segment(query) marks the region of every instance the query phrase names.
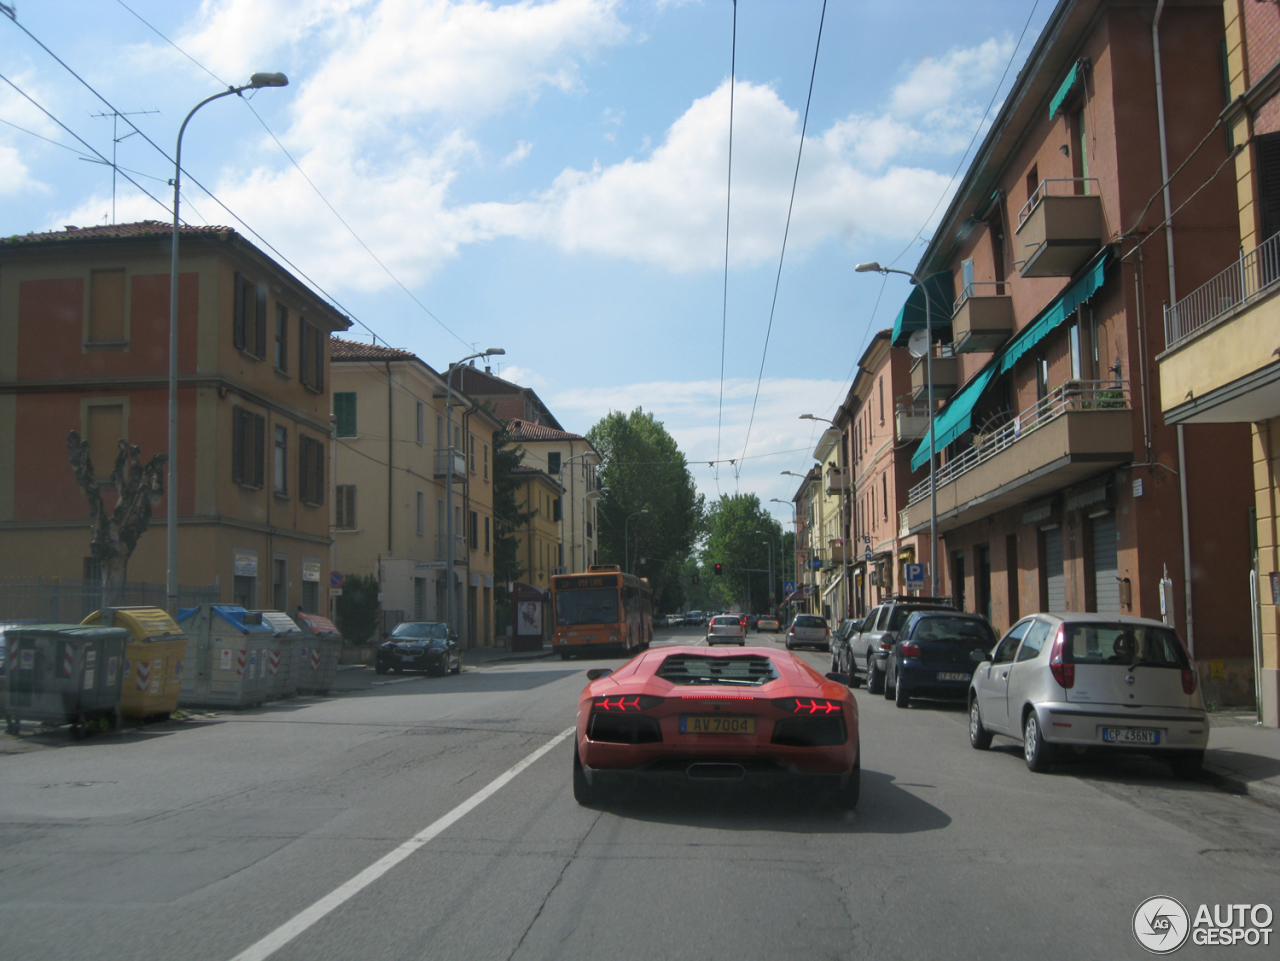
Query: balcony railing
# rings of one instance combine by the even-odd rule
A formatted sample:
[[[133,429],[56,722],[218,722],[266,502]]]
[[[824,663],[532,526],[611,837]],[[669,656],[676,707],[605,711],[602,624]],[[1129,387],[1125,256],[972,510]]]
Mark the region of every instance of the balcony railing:
[[[1269,239],[1192,293],[1165,310],[1165,327],[1166,349],[1194,335],[1197,331],[1223,316],[1274,290],[1280,279],[1280,233]]]
[[[465,563],[467,557],[468,547],[466,536],[462,534],[455,533],[454,538],[455,543],[454,556],[454,564]],[[436,561],[447,561],[448,534],[436,534]]]
[[[1019,229],[1030,216],[1032,210],[1046,197],[1063,195],[1064,188],[1049,186],[1053,184],[1072,184],[1071,192],[1067,196],[1078,196],[1083,195],[1074,193],[1076,184],[1084,184],[1083,190],[1087,193],[1089,184],[1093,184],[1095,192],[1100,188],[1098,178],[1085,177],[1083,178],[1046,178],[1039,183],[1036,189],[1030,196],[1018,215]],[[1052,192],[1058,190],[1057,194]]]
[[[443,477],[448,475],[450,462],[452,461],[454,475],[466,475],[466,460],[462,453],[452,448],[443,448],[435,450],[434,477]]]
[[[1071,411],[1099,409],[1127,409],[1131,406],[1128,382],[1072,380],[1053,390],[1038,403],[991,433],[976,439],[971,447],[936,470],[934,479],[938,488],[948,484],[1009,448],[1027,435]],[[927,478],[909,490],[907,507],[929,498],[929,482]],[[905,510],[900,513],[900,527],[907,524]]]
[[[1008,281],[973,281],[963,287],[960,293],[953,302],[953,316],[970,297],[1004,296],[1009,294]]]

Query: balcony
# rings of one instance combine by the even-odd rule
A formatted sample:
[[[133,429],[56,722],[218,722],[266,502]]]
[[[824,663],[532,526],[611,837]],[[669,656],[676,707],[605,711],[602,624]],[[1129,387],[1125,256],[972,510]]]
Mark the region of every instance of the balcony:
[[[895,418],[898,442],[923,439],[927,434],[929,419],[929,414],[927,406],[913,406],[909,407],[899,404],[895,412]]]
[[[958,362],[955,357],[945,357],[933,356],[932,361],[933,389],[933,398],[935,402],[946,400],[958,389],[960,373]],[[922,357],[914,360],[911,370],[911,396],[913,401],[926,401],[928,396],[926,381],[927,359]]]
[[[842,565],[846,562],[845,549],[845,540],[842,538],[832,538],[828,540],[828,547],[826,559],[829,565],[834,566]]]
[[[1132,413],[1128,384],[1112,382],[1069,381],[1046,396],[1041,402],[990,434],[976,438],[972,447],[936,470],[938,530],[944,533],[1093,476],[1108,466],[1127,463],[1133,458]],[[900,513],[899,531],[914,534],[928,528],[930,520],[929,483],[927,479],[909,490],[907,507]]]
[[[830,465],[824,470],[824,492],[828,495],[837,495],[849,490],[849,472],[845,469],[838,466]]]
[[[448,535],[443,533],[435,535],[436,547],[436,560],[439,564],[439,569],[444,569],[447,565],[447,557]],[[454,561],[455,565],[467,563],[468,545],[464,535],[455,533]]]
[[[1280,329],[1280,236],[1280,234],[1272,237],[1197,290],[1165,310],[1166,351],[1159,356],[1161,405],[1167,423],[1210,423],[1259,422],[1280,415],[1280,372],[1275,363],[1276,331]]]
[[[452,459],[454,476],[466,475],[466,461],[464,455],[460,452],[450,448],[436,449],[434,461],[434,477],[439,478],[445,477],[448,473],[449,465]]]
[[[1092,183],[1097,190],[1096,178],[1056,178],[1043,180],[1020,212],[1016,251],[1022,256],[1021,277],[1068,277],[1074,275],[1103,246],[1104,232],[1101,197],[1095,194],[1050,193],[1051,190],[1075,189],[1076,185]]]
[[[991,353],[1003,345],[1012,335],[1014,327],[1014,315],[1012,297],[1006,294],[1007,284],[982,282],[970,285],[956,302],[952,318],[953,350],[958,353]]]

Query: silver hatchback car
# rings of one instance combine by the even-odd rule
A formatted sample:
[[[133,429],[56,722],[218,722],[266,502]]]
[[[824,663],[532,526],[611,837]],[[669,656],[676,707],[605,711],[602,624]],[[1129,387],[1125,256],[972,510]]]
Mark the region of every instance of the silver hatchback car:
[[[712,646],[719,643],[734,643],[744,647],[746,634],[745,617],[734,614],[729,615],[719,615],[712,617],[708,625],[706,637],[707,646]]]
[[[829,650],[830,632],[826,619],[820,615],[799,614],[794,617],[787,631],[785,646],[789,651],[799,646],[809,646],[824,650]]]
[[[975,749],[987,749],[996,733],[1021,740],[1027,766],[1033,771],[1044,771],[1062,749],[1142,753],[1168,760],[1176,777],[1192,778],[1201,770],[1210,727],[1195,670],[1174,630],[1157,620],[1089,613],[1032,614],[1015,624],[975,670],[968,691],[970,742]]]

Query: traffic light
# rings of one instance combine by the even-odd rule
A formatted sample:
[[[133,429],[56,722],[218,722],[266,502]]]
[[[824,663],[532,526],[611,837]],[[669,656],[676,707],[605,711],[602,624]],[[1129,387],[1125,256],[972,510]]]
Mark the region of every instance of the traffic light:
[[[722,564],[716,563],[714,566],[714,574],[717,576],[722,576],[723,571]]]

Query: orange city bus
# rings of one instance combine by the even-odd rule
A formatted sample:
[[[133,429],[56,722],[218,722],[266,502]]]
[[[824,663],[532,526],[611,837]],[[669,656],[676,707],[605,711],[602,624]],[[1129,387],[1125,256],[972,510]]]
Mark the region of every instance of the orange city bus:
[[[575,655],[622,652],[627,655],[646,649],[652,638],[652,593],[647,579],[623,573],[618,565],[592,565],[585,574],[565,574],[552,576],[551,591],[555,622],[554,647],[564,661]]]

